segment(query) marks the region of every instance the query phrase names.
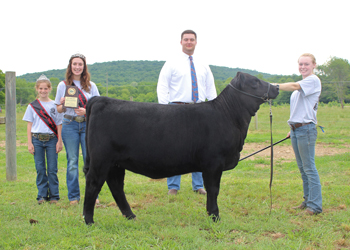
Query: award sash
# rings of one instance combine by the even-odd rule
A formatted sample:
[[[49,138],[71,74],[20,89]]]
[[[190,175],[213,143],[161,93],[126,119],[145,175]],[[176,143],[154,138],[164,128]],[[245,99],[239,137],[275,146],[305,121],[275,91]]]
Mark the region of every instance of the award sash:
[[[37,99],[31,103],[30,104],[33,109],[40,118],[54,133],[57,137],[58,139],[57,126],[51,116],[49,115],[48,114],[44,107],[43,107],[38,99]]]

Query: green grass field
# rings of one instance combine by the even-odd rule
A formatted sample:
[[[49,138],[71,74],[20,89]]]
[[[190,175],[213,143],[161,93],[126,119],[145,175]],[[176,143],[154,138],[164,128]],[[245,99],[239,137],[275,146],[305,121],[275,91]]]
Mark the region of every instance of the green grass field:
[[[131,221],[124,219],[116,205],[106,184],[100,194],[101,207],[95,209],[95,224],[89,227],[84,224],[82,215],[85,184],[82,169],[82,156],[80,160],[81,165],[80,180],[82,202],[76,206],[69,206],[66,183],[66,159],[64,150],[59,155],[60,200],[58,204],[48,204],[38,205],[35,198],[37,193],[35,182],[36,175],[33,156],[27,152],[26,140],[26,123],[22,121],[25,107],[19,107],[17,115],[17,140],[20,144],[17,148],[17,181],[10,182],[6,181],[5,125],[0,123],[0,249],[233,249],[350,249],[350,152],[329,156],[316,157],[316,163],[322,183],[324,213],[316,216],[307,216],[291,209],[292,206],[299,205],[302,200],[302,183],[295,161],[288,161],[281,159],[274,159],[274,179],[272,189],[272,209],[270,214],[270,195],[269,191],[270,159],[258,157],[254,160],[248,159],[239,163],[235,169],[223,173],[218,201],[221,219],[218,223],[213,223],[205,211],[206,198],[191,191],[191,175],[183,175],[180,193],[176,196],[167,196],[166,179],[154,180],[128,172],[125,179],[125,194],[137,218]],[[350,144],[350,107],[343,108],[325,105],[320,107],[318,115],[319,124],[325,128],[325,134],[319,129],[318,143],[325,143],[333,148],[347,148]],[[258,130],[255,130],[254,117],[250,126],[246,143],[256,142],[268,145],[270,140],[269,105],[263,105],[258,113]],[[289,130],[286,122],[289,115],[289,106],[272,107],[273,121],[273,134],[275,141],[284,138]],[[30,219],[38,220],[38,224],[30,224]],[[286,140],[282,145],[290,145],[290,141]]]

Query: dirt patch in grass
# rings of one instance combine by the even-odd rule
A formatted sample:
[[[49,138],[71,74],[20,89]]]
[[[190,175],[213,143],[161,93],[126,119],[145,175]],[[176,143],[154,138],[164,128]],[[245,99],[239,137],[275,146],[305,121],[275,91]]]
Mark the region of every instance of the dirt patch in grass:
[[[350,152],[350,144],[343,144],[340,149],[338,145],[322,143],[316,143],[316,156],[321,156],[341,154]],[[276,145],[273,147],[274,157],[275,159],[279,159],[290,160],[295,159],[294,153],[293,149],[291,145],[285,145]],[[268,146],[268,143],[264,144],[260,143],[245,143],[243,149],[241,153],[241,158],[260,150]],[[257,157],[270,157],[271,152],[269,147],[268,149],[258,153],[246,159],[254,160]]]
[[[332,144],[320,143],[316,143],[316,156],[320,156],[331,155],[341,154],[350,152],[350,144],[342,144],[341,149],[338,145]],[[294,159],[294,153],[291,145],[278,144],[274,146],[274,155],[275,159],[279,159],[290,160]],[[241,153],[241,158],[253,153],[268,146],[269,143],[264,144],[262,143],[245,143],[243,149]],[[270,157],[270,149],[267,149],[254,155],[248,158],[249,159],[253,160],[257,157]],[[6,141],[0,141],[0,151],[2,147],[5,151]],[[27,143],[22,143],[18,140],[16,143],[17,146],[27,146]]]
[[[17,139],[16,144],[17,148],[19,146],[27,146],[27,143],[20,143],[19,139],[18,141]],[[5,148],[6,145],[6,141],[0,141],[0,148],[3,147]]]

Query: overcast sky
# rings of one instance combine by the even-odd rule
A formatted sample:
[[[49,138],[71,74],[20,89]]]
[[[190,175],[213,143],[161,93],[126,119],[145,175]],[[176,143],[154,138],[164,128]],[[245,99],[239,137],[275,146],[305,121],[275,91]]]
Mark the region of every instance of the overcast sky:
[[[125,60],[151,60],[164,61],[172,55],[181,52],[180,39],[181,32],[186,29],[192,29],[197,32],[198,39],[195,54],[205,58],[208,64],[233,68],[239,67],[274,74],[298,74],[297,59],[304,52],[314,53],[318,64],[323,64],[332,56],[350,60],[349,21],[349,2],[342,0],[264,0],[245,1],[223,0],[136,0],[121,1],[117,0],[69,1],[3,0],[0,5],[1,10],[0,19],[1,30],[0,34],[0,71],[15,71],[17,76],[24,74],[54,69],[65,69],[72,54],[79,52],[86,56],[88,65],[98,62]]]

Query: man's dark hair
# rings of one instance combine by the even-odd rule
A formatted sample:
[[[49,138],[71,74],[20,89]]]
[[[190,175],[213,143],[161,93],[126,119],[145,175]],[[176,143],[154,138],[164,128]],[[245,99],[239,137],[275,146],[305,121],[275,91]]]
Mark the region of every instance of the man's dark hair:
[[[181,41],[182,39],[184,34],[194,34],[196,39],[197,39],[197,35],[196,34],[193,30],[186,30],[182,32],[181,37]]]

